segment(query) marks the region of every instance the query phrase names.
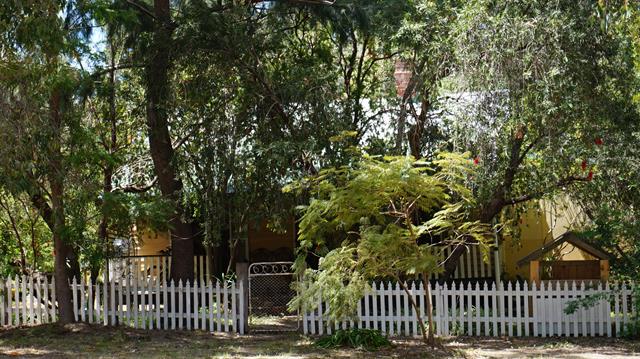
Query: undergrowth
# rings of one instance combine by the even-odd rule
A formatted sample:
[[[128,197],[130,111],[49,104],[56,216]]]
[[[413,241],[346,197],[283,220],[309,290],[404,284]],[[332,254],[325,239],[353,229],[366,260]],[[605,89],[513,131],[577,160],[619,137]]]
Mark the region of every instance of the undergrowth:
[[[321,337],[316,341],[316,345],[322,348],[351,347],[352,348],[364,349],[368,351],[378,350],[382,347],[391,346],[391,342],[377,330],[365,329],[348,329],[346,330],[338,330],[332,335]]]

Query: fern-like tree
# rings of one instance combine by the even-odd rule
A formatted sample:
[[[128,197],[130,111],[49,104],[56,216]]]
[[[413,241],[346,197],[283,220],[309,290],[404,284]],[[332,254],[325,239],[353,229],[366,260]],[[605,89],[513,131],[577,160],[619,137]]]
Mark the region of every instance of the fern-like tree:
[[[305,206],[299,227],[300,246],[295,267],[303,279],[299,283],[299,295],[290,303],[291,307],[305,310],[314,309],[319,295],[327,302],[330,317],[335,320],[351,317],[356,313],[358,303],[372,280],[395,279],[409,296],[410,304],[419,318],[427,317],[429,328],[425,330],[424,319],[418,320],[425,342],[433,344],[433,326],[430,288],[428,280],[430,274],[442,271],[442,244],[464,245],[465,239],[471,237],[487,252],[490,227],[477,221],[471,221],[469,211],[475,204],[469,184],[473,176],[473,166],[467,155],[441,154],[431,163],[417,161],[411,157],[388,157],[383,159],[364,156],[352,165],[324,170],[317,176],[288,186],[284,190],[308,191],[312,198],[309,205]],[[405,280],[420,275],[424,286],[427,312],[422,314]],[[306,269],[305,262],[310,253],[321,257],[318,270]],[[331,251],[327,251],[327,240],[341,240],[341,245]]]

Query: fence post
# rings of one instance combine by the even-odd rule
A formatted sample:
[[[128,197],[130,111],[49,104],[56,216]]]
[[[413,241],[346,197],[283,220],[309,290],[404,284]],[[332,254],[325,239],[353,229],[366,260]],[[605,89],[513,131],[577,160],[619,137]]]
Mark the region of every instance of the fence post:
[[[243,296],[243,300],[238,302],[243,305],[239,308],[240,320],[244,323],[240,326],[246,329],[244,331],[249,332],[248,320],[249,314],[249,281],[248,283],[249,275],[248,269],[249,267],[249,263],[243,262],[236,262],[236,271],[237,283],[242,283],[243,291],[239,294]]]

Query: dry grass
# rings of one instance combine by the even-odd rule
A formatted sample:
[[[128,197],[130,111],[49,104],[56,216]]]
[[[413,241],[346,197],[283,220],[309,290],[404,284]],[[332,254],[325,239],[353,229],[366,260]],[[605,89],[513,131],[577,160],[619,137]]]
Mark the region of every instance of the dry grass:
[[[208,358],[237,358],[241,357],[264,358],[420,358],[511,358],[534,357],[599,358],[634,357],[640,349],[640,343],[611,339],[584,339],[574,340],[558,339],[454,338],[443,339],[437,348],[429,348],[417,340],[393,340],[394,346],[377,352],[369,352],[349,349],[327,350],[316,347],[311,339],[294,333],[274,335],[249,335],[243,336],[190,332],[147,331],[80,324],[66,326],[48,325],[0,330],[0,357],[51,358]]]

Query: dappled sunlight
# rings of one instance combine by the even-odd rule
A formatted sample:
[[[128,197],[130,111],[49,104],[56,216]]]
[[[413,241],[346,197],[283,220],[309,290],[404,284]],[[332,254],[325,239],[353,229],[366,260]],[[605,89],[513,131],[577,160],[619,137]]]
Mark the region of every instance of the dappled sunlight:
[[[554,357],[561,358],[595,359],[599,358],[640,357],[640,342],[609,338],[517,338],[495,337],[439,337],[435,347],[431,348],[416,338],[393,338],[391,347],[375,351],[348,348],[324,349],[315,345],[316,338],[296,333],[260,334],[241,335],[222,333],[212,333],[197,331],[148,331],[128,328],[81,324],[74,324],[66,326],[47,325],[6,329],[0,330],[0,357],[49,358],[68,358],[85,357],[108,358],[261,358],[290,358],[295,359],[328,358],[490,358]]]

